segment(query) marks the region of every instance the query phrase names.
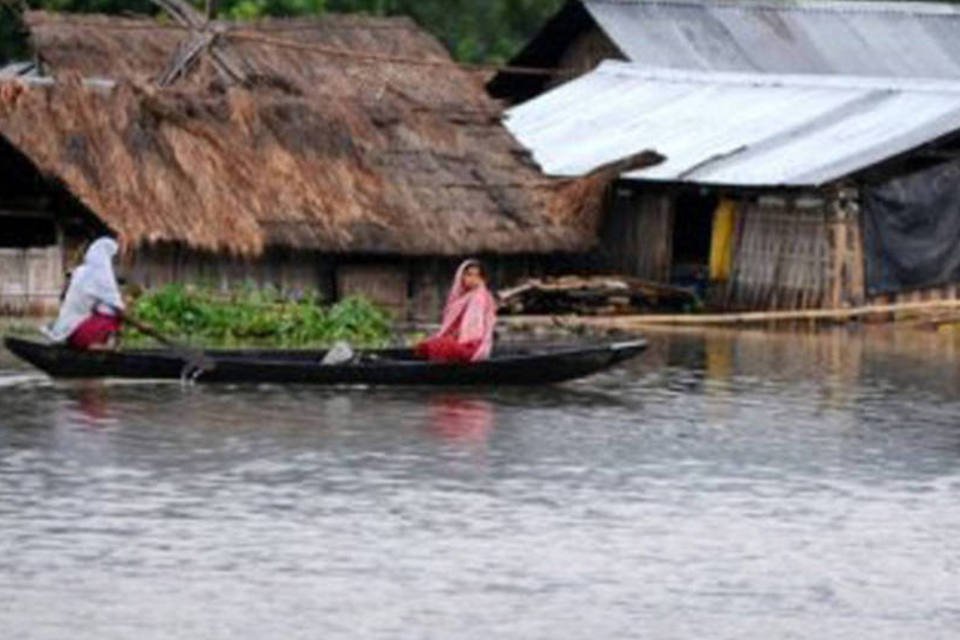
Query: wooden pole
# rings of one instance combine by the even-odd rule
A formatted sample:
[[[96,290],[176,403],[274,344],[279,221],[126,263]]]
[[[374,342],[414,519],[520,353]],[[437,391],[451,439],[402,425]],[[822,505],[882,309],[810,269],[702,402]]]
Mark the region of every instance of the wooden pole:
[[[831,283],[831,308],[836,309],[841,308],[843,301],[843,294],[848,276],[846,266],[848,259],[847,251],[848,245],[847,230],[848,222],[841,207],[835,205],[831,210],[833,234],[833,256],[832,267],[830,271]]]
[[[953,310],[960,310],[960,300],[950,299],[888,304],[874,304],[842,309],[787,310],[712,314],[686,314],[668,315],[648,314],[599,317],[593,316],[502,316],[501,322],[516,328],[543,326],[555,326],[573,328],[621,329],[628,330],[654,325],[701,326],[736,325],[802,321],[806,320],[843,322],[878,314],[899,314],[922,313]]]

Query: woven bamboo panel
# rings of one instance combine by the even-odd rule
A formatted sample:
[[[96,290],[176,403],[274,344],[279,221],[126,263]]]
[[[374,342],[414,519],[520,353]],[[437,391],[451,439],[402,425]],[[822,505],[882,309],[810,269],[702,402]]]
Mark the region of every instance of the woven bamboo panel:
[[[674,214],[672,198],[662,194],[646,194],[627,191],[616,196],[602,232],[602,240],[612,268],[625,274],[660,282],[669,281],[672,256]]]
[[[797,208],[786,204],[782,206],[754,203],[747,203],[741,207],[734,249],[733,271],[728,296],[728,306],[735,308],[766,309],[807,309],[825,307],[830,290],[831,255],[826,214],[822,208]]]
[[[332,299],[334,293],[332,285],[332,266],[318,254],[311,252],[279,251],[271,250],[259,258],[254,259],[196,251],[173,245],[166,244],[140,248],[125,259],[117,273],[146,288],[157,287],[176,282],[193,284],[225,291],[233,287],[251,285],[262,287],[270,286],[288,296],[297,297],[316,293],[326,299]]]
[[[16,248],[0,249],[0,313],[20,314],[31,313],[46,313],[55,311],[58,306],[63,277],[61,249],[57,246],[23,249]]]

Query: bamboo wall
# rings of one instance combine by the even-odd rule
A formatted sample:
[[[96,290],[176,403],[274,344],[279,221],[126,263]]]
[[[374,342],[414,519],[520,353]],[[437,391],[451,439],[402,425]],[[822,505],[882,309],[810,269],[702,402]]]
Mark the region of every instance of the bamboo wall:
[[[894,294],[887,294],[868,297],[868,302],[875,304],[898,304],[913,303],[944,300],[955,300],[960,299],[960,285],[953,283],[952,284],[901,292]]]
[[[608,266],[616,271],[658,282],[669,282],[672,258],[674,213],[673,200],[669,195],[662,193],[646,193],[642,191],[624,187],[615,189],[601,233],[601,240]]]
[[[734,251],[734,270],[728,290],[727,307],[739,309],[843,309],[869,304],[899,304],[958,299],[959,285],[952,284],[907,291],[889,295],[867,296],[861,214],[857,189],[844,185],[823,193],[821,198],[761,198],[754,203],[740,202],[741,213]]]
[[[950,301],[960,299],[960,284],[955,283],[938,286],[899,292],[894,294],[885,294],[866,297],[867,303],[879,305],[931,303],[931,308],[938,301]],[[927,314],[931,320],[949,318],[952,322],[956,321],[957,314],[956,310],[932,308]],[[882,321],[895,319],[895,314],[885,313],[876,315],[873,320]],[[913,317],[918,316],[916,312],[902,313],[902,317]]]
[[[830,301],[833,267],[827,207],[822,199],[804,199],[762,197],[754,201],[742,201],[738,207],[737,228],[734,239],[732,271],[726,294],[726,307],[742,309],[804,309],[825,307]]]
[[[374,301],[389,311],[393,317],[403,318],[407,316],[409,311],[410,283],[409,269],[404,265],[395,265],[387,263],[376,263],[372,264],[348,264],[339,266],[336,271],[337,299],[355,296],[362,296]]]
[[[224,290],[244,284],[275,287],[286,295],[294,296],[313,293],[329,298],[335,295],[332,267],[328,261],[308,252],[270,251],[260,258],[253,260],[222,254],[193,251],[171,243],[139,248],[123,259],[119,270],[128,280],[147,288],[156,287],[175,282],[192,283]]]
[[[410,259],[405,262],[408,275],[408,287],[407,316],[413,319],[435,321],[443,307],[455,272],[461,260],[461,258],[435,257]],[[541,276],[547,273],[565,273],[580,267],[567,265],[562,258],[546,256],[520,255],[518,256],[480,256],[487,270],[490,284],[493,288],[510,286],[525,278]]]
[[[13,158],[0,154],[0,314],[14,315],[51,313],[57,309],[63,284],[63,266],[64,262],[63,229],[49,200],[30,191],[35,183],[20,172],[21,168]]]
[[[434,321],[438,319],[460,257],[403,257],[335,256],[311,252],[269,251],[259,259],[247,260],[223,255],[198,252],[171,245],[141,248],[126,258],[118,271],[130,281],[149,288],[175,282],[194,283],[225,290],[231,287],[251,283],[257,286],[273,286],[286,295],[318,294],[329,301],[360,294],[386,308],[397,319]],[[540,275],[557,260],[562,268],[562,260],[545,256],[481,256],[493,285],[511,284],[526,276]]]
[[[0,248],[0,313],[11,314],[41,314],[55,312],[59,304],[59,298],[63,282],[62,252],[59,246],[36,248]]]
[[[792,309],[821,308],[852,297],[846,289],[838,289],[836,283],[852,279],[858,272],[862,289],[862,268],[857,272],[847,263],[854,262],[855,252],[851,249],[843,253],[844,264],[839,266],[836,242],[859,246],[859,233],[855,215],[838,224],[836,215],[824,197],[769,197],[743,198],[737,202],[737,226],[732,243],[732,271],[729,281],[718,286],[722,294],[714,299],[718,306],[733,309]],[[620,188],[613,195],[601,234],[607,266],[613,270],[658,282],[669,282],[673,258],[674,226],[677,214],[675,198],[668,192],[655,192]]]
[[[729,310],[782,310],[838,308],[860,305],[865,302],[863,251],[856,188],[835,187],[829,190],[799,194],[783,193],[733,196],[736,202],[736,226],[731,242],[732,265],[729,280],[712,284],[711,306]],[[611,198],[607,216],[601,232],[606,268],[658,282],[669,282],[673,260],[674,226],[677,222],[676,201],[671,192],[618,188]]]

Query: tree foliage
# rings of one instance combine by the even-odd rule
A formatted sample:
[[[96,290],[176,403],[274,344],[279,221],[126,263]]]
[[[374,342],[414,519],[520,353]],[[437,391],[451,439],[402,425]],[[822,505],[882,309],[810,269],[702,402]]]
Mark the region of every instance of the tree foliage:
[[[444,42],[457,59],[465,61],[502,61],[512,56],[539,28],[547,18],[563,4],[561,0],[327,0],[330,10],[345,12],[365,12],[381,15],[409,15]]]
[[[9,60],[24,58],[27,54],[26,31],[22,19],[24,5],[20,2],[5,0],[0,0],[0,66]]]
[[[342,13],[364,13],[372,15],[408,15],[441,40],[458,60],[473,62],[501,62],[510,57],[542,24],[546,18],[561,6],[564,0],[220,0],[216,3],[222,17],[245,20],[268,16],[292,16],[317,15],[328,11]],[[157,7],[149,0],[26,0],[31,7],[55,11],[109,13],[157,13]],[[6,37],[7,21],[0,23],[0,44],[13,40]],[[204,0],[191,0],[195,5],[202,8]],[[1,4],[15,0],[0,0]],[[0,59],[4,51],[0,47]]]

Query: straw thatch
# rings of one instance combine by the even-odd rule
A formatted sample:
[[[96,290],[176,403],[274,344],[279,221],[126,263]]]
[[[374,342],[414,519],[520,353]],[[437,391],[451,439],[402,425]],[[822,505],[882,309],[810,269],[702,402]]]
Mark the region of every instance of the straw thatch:
[[[454,65],[441,45],[407,20],[332,16],[317,20],[272,21],[244,27],[227,45],[247,68],[249,81],[244,87],[226,85],[204,58],[186,78],[169,89],[158,90],[152,80],[162,74],[186,33],[154,20],[94,16],[80,17],[34,12],[27,15],[35,51],[56,84],[3,91],[0,101],[0,134],[21,150],[42,172],[61,181],[75,197],[132,245],[165,241],[182,242],[194,248],[251,255],[270,245],[338,252],[436,254],[580,251],[594,245],[604,177],[573,181],[548,181],[500,124],[500,110],[470,73]],[[79,81],[94,76],[118,81],[113,90],[94,90]],[[436,62],[412,65],[397,58]],[[274,41],[307,45],[302,47],[278,46]],[[362,54],[340,56],[329,48]]]

